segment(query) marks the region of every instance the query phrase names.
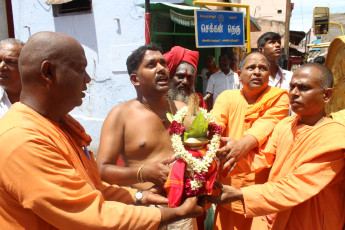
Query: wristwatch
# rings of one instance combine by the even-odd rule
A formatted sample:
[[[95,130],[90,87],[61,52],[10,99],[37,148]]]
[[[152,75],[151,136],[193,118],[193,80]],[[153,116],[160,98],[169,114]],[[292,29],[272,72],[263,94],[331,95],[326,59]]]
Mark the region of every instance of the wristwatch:
[[[135,194],[136,202],[137,205],[141,205],[142,204],[142,200],[143,196],[142,190],[137,190],[137,193]]]

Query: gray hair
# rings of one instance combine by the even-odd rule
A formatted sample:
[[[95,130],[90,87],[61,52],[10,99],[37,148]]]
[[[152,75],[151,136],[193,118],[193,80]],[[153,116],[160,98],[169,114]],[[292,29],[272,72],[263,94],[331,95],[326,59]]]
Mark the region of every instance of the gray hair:
[[[8,43],[21,46],[22,48],[25,44],[25,43],[18,39],[12,38],[8,38],[3,40],[2,41],[1,39],[0,44],[7,43]]]

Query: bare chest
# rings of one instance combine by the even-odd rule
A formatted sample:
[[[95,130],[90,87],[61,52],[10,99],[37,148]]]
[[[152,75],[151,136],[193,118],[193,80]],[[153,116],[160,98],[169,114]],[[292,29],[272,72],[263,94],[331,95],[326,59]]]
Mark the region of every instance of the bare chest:
[[[138,119],[125,127],[124,149],[122,152],[129,166],[130,165],[134,165],[147,163],[155,161],[173,155],[173,150],[171,146],[171,142],[168,130],[170,123],[168,122],[164,122],[154,117],[146,119]]]

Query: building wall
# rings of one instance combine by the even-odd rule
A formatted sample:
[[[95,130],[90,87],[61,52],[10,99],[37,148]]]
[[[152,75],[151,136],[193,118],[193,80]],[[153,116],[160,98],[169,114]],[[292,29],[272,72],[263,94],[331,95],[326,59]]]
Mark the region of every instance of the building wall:
[[[259,0],[255,1],[251,0],[238,0],[236,1],[242,4],[249,4],[250,6],[250,15],[255,18],[265,19],[279,21],[284,21],[285,23],[286,7],[286,0]],[[278,11],[282,11],[279,14]]]
[[[30,1],[18,0],[12,0],[13,13],[15,32],[16,38],[25,41],[33,34],[40,31],[54,31],[69,34],[78,40],[84,48],[88,62],[87,70],[92,80],[88,87],[87,93],[82,106],[75,108],[71,113],[85,128],[87,132],[92,136],[93,141],[90,149],[97,153],[99,143],[101,127],[106,116],[113,107],[122,102],[127,101],[136,97],[136,93],[134,88],[130,82],[127,72],[125,62],[129,54],[139,46],[145,44],[144,21],[144,9],[137,6],[138,0],[106,0],[98,1],[94,0],[92,4],[93,12],[90,14],[82,14],[67,16],[53,17],[52,6],[45,5],[45,0]]]
[[[263,34],[267,32],[276,32],[282,36],[282,47],[284,46],[285,26],[286,2],[286,0],[259,0],[255,1],[249,0],[232,0],[231,2],[235,3],[244,4],[250,5],[249,9],[250,11],[250,16],[254,18],[261,28],[261,31],[251,32],[251,49],[257,49],[257,39]],[[246,8],[236,8],[233,10],[238,10],[246,13]],[[279,9],[282,13],[277,13]]]
[[[255,1],[251,0],[234,0],[231,2],[237,3],[246,4],[250,5],[250,16],[254,18],[261,27],[261,31],[257,32],[251,32],[251,47],[256,50],[257,46],[257,39],[263,34],[267,32],[275,32],[281,35],[282,37],[281,43],[284,48],[285,27],[286,5],[286,0],[259,0]],[[241,11],[245,12],[245,9],[241,9]]]
[[[0,40],[2,40],[6,38],[8,38],[8,32],[7,21],[6,4],[5,0],[0,0]]]
[[[261,31],[257,32],[251,32],[251,47],[255,49],[256,47],[257,49],[257,41],[259,37],[263,34],[267,32],[275,32],[281,35],[282,37],[281,42],[281,46],[284,47],[285,35],[285,22],[268,19],[255,19],[261,27]]]

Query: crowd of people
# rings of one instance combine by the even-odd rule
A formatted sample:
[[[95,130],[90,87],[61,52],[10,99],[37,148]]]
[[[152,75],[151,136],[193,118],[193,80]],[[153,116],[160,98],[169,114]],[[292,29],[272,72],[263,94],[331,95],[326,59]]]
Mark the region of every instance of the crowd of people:
[[[219,57],[219,68],[216,67],[214,57],[208,56],[206,70],[202,70],[207,84],[204,92],[194,92],[200,53],[178,46],[165,53],[157,45],[145,45],[138,48],[129,56],[126,63],[130,81],[136,90],[137,97],[114,107],[104,121],[97,158],[88,148],[91,139],[82,126],[68,113],[81,104],[91,78],[86,71],[87,61],[83,48],[77,40],[65,34],[50,32],[39,32],[30,37],[26,44],[16,39],[6,39],[0,43],[0,216],[1,228],[8,229],[204,229],[204,221],[209,202],[216,205],[213,229],[317,229],[342,230],[345,223],[345,126],[328,116],[325,111],[325,106],[332,97],[333,74],[327,67],[318,63],[307,63],[292,73],[279,67],[278,60],[281,55],[281,35],[271,32],[263,34],[258,40],[258,50],[246,54],[240,61],[238,68],[231,65],[235,57],[223,52]],[[179,207],[169,207],[163,186],[168,177],[170,166],[176,159],[169,134],[170,121],[166,113],[174,114],[188,103],[189,96],[195,93],[199,96],[199,106],[210,111],[217,125],[222,127],[221,147],[217,153],[220,163],[217,177],[212,194],[186,198]],[[120,158],[124,166],[118,166]]]

